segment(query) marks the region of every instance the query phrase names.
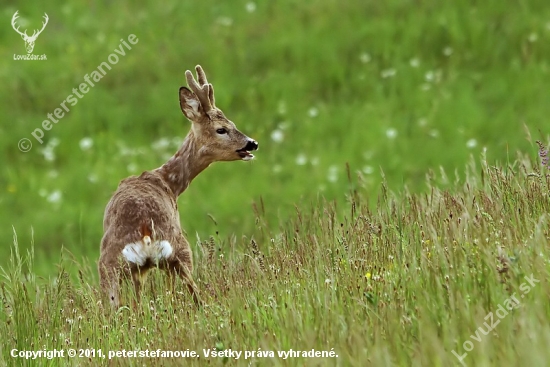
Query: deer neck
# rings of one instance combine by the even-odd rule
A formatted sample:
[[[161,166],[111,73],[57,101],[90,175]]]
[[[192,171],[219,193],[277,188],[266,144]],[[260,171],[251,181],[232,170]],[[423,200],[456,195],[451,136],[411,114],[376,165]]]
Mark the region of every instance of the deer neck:
[[[207,158],[204,154],[201,154],[200,147],[197,143],[194,136],[193,130],[191,130],[185,139],[181,147],[165,164],[154,171],[160,174],[167,183],[176,197],[186,190],[192,180],[212,163]]]

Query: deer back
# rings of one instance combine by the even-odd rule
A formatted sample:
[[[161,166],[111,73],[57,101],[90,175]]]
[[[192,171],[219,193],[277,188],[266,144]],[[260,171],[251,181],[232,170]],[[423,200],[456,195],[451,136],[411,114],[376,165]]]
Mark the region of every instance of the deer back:
[[[181,229],[176,197],[168,185],[156,171],[143,172],[140,176],[132,176],[121,181],[115,193],[106,207],[103,226],[105,235],[102,244],[102,250],[106,247],[113,247],[113,250],[119,250],[126,245],[140,240],[149,233],[158,240],[166,240],[174,244],[180,242],[181,234]]]

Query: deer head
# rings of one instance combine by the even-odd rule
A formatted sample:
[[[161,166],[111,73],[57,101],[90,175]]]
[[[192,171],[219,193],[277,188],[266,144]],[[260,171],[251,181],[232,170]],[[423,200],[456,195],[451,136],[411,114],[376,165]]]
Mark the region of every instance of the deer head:
[[[210,162],[218,161],[251,160],[255,156],[250,152],[258,149],[258,143],[245,135],[238,130],[233,122],[226,118],[222,111],[215,106],[214,88],[207,80],[204,71],[198,64],[196,70],[198,82],[194,78],[192,73],[187,69],[186,77],[189,88],[181,87],[179,92],[180,104],[183,113],[192,123],[192,133],[196,146],[200,147],[201,156],[207,157]]]
[[[28,53],[32,53],[34,48],[35,42],[39,34],[43,31],[47,24],[49,19],[45,12],[44,18],[45,20],[41,29],[39,30],[34,30],[31,36],[26,35],[26,30],[23,32],[19,31],[19,27],[16,27],[16,21],[18,17],[18,10],[17,12],[13,15],[11,23],[14,30],[21,35],[25,43],[25,47]]]

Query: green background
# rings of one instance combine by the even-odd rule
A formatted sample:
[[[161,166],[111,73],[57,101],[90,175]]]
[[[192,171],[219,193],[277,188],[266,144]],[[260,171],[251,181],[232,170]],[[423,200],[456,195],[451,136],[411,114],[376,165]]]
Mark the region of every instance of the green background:
[[[200,63],[216,89],[216,103],[239,128],[261,144],[255,162],[216,163],[199,176],[179,199],[180,217],[191,243],[212,235],[221,238],[254,236],[258,211],[272,227],[285,226],[297,207],[306,207],[322,198],[343,202],[351,186],[374,204],[384,175],[391,190],[425,191],[425,173],[443,167],[453,182],[455,170],[462,173],[468,159],[485,153],[489,162],[510,162],[518,150],[536,157],[536,147],[529,141],[528,132],[536,139],[547,137],[550,108],[548,101],[550,46],[550,8],[547,1],[328,1],[210,1],[121,2],[95,1],[66,2],[50,1],[4,2],[0,9],[0,156],[0,238],[6,239],[0,249],[0,266],[6,263],[15,228],[21,248],[34,244],[37,273],[51,275],[62,246],[94,267],[98,256],[104,207],[122,178],[158,167],[177,150],[190,126],[179,110],[177,91],[184,82],[184,72]],[[30,135],[88,75],[132,34],[140,40],[45,136],[42,146]],[[18,9],[20,29],[38,29],[44,13],[49,15],[49,23],[36,42],[34,54],[47,54],[47,61],[15,61],[13,54],[26,54],[22,39],[9,24]],[[30,138],[34,146],[27,154],[18,150],[19,139]]]

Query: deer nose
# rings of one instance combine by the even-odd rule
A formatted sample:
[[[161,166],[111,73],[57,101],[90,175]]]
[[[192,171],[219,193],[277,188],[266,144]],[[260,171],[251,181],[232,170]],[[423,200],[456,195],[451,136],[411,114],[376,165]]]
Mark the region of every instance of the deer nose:
[[[247,151],[253,151],[258,149],[258,143],[256,141],[251,139],[251,140],[248,141],[247,144],[244,149]]]

